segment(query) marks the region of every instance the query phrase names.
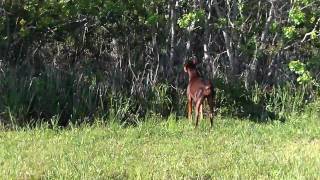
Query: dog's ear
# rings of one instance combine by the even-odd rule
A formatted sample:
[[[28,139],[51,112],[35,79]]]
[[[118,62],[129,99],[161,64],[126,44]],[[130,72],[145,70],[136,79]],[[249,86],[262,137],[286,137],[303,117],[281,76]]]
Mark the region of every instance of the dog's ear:
[[[185,64],[184,67],[184,71],[187,72],[188,71],[187,68],[187,64]]]
[[[198,60],[194,57],[192,61],[193,64],[196,65],[198,64]]]

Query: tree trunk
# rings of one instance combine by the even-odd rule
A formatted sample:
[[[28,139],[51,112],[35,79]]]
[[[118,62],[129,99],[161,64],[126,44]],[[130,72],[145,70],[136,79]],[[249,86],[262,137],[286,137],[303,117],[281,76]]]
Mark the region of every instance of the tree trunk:
[[[170,64],[172,64],[173,65],[176,58],[176,38],[177,40],[176,33],[177,16],[176,13],[176,7],[178,3],[176,0],[171,0],[170,3],[170,10],[171,20],[170,35],[171,33],[170,42]]]
[[[204,27],[203,45],[204,54],[203,55],[205,63],[210,61],[209,44],[209,34],[210,36],[209,29],[209,21],[211,18],[211,8],[212,0],[209,0],[206,5],[206,1],[202,0],[201,5],[202,5],[202,9],[206,10],[207,9],[207,13],[205,18]],[[207,5],[207,8],[206,7]]]
[[[158,33],[157,31],[158,27],[158,23],[155,28],[152,28],[153,33],[152,36],[152,46],[153,52],[156,62],[156,67],[155,71],[153,75],[153,78],[150,80],[152,80],[152,84],[155,84],[157,80],[159,67],[160,65],[160,55],[159,51],[160,52],[158,44]]]
[[[263,59],[267,57],[261,57],[260,60],[257,59],[257,54],[261,52],[265,49],[266,45],[266,42],[268,35],[271,23],[273,21],[274,17],[274,15],[275,7],[273,2],[271,2],[271,6],[270,8],[268,17],[265,23],[264,28],[261,34],[260,41],[260,42],[256,47],[256,49],[250,65],[249,68],[248,76],[246,81],[247,84],[251,85],[259,79],[256,78],[260,77],[258,75],[258,69],[260,69],[259,65],[264,63],[259,63],[258,61],[260,61],[265,60]]]
[[[239,75],[240,71],[239,65],[240,65],[238,60],[236,56],[238,54],[236,49],[234,47],[234,43],[232,37],[232,31],[230,27],[231,26],[232,26],[229,18],[224,14],[223,15],[218,4],[217,0],[213,0],[214,7],[218,16],[218,18],[223,18],[228,19],[228,23],[227,26],[222,29],[222,31],[225,43],[225,46],[230,64],[231,73],[233,81],[234,80],[236,80],[238,75]]]

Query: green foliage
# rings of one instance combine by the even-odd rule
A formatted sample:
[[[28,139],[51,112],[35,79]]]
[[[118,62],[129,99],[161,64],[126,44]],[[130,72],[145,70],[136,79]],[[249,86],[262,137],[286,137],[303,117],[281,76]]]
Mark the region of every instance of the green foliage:
[[[289,39],[293,39],[297,33],[296,28],[293,26],[288,26],[290,27],[285,27],[284,26],[283,31],[285,38]]]
[[[199,22],[199,21],[203,20],[204,16],[205,18],[205,14],[204,10],[197,10],[186,14],[182,14],[184,15],[180,18],[179,17],[178,23],[179,27],[184,29],[188,27],[193,23]]]
[[[145,23],[146,24],[150,25],[154,25],[158,22],[160,18],[158,14],[151,14],[153,15],[149,15],[146,20]]]
[[[243,18],[243,14],[246,12],[244,12],[245,8],[245,2],[243,0],[239,0],[238,3],[238,7],[239,13],[241,17],[242,18]]]
[[[294,60],[296,61],[291,61],[289,64],[289,69],[294,72],[298,75],[297,82],[300,84],[307,84],[312,82],[313,80],[311,76],[309,71],[306,70],[306,65],[298,60]]]
[[[302,5],[307,5],[316,0],[295,0],[294,3]]]
[[[219,18],[217,24],[216,24],[218,28],[222,28],[226,26],[228,21],[227,20],[226,18]]]
[[[153,86],[151,91],[152,95],[150,96],[152,96],[149,107],[150,107],[151,111],[156,111],[153,113],[160,114],[164,114],[168,115],[170,112],[170,107],[172,107],[173,101],[172,103],[172,99],[170,96],[170,87],[166,84],[158,84],[154,86]],[[164,113],[165,112],[167,113]]]
[[[295,72],[300,75],[306,72],[305,66],[306,65],[298,60],[294,60],[296,61],[291,61],[289,64],[290,71],[291,70]]]
[[[278,22],[274,21],[273,21],[270,27],[270,31],[274,33],[277,32],[280,26]]]
[[[296,0],[288,2],[280,1],[273,5],[276,9],[268,24],[270,5],[269,1],[250,1],[238,0],[236,4],[218,3],[221,13],[219,17],[213,4],[211,18],[204,21],[208,8],[208,3],[203,3],[200,10],[187,0],[179,1],[179,7],[175,9],[180,29],[175,27],[177,37],[171,37],[168,25],[171,19],[168,1],[160,0],[130,0],[126,1],[102,0],[87,1],[55,0],[40,1],[36,0],[27,1],[4,1],[0,10],[0,72],[4,74],[0,79],[0,119],[13,126],[27,124],[36,121],[47,121],[54,116],[55,122],[81,122],[98,118],[108,117],[124,123],[138,124],[151,114],[161,118],[173,113],[180,116],[185,116],[185,81],[179,78],[183,60],[195,51],[200,60],[204,54],[204,42],[208,43],[207,52],[211,58],[218,58],[204,62],[203,66],[215,67],[218,76],[225,78],[218,92],[218,100],[221,104],[221,115],[229,115],[259,116],[255,119],[266,119],[265,112],[288,115],[297,111],[313,98],[316,90],[319,67],[319,26],[318,21],[320,14],[318,0]],[[283,85],[286,81],[293,82],[296,76],[291,76],[286,64],[288,57],[299,57],[306,65],[293,62],[289,65],[291,70],[297,74],[297,80],[300,85],[294,86]],[[243,87],[244,75],[257,74],[251,79],[261,84],[257,87]],[[270,95],[263,90],[262,85],[265,81],[275,85]],[[238,74],[233,77],[231,55],[234,55],[234,61],[239,70]],[[167,60],[171,50],[176,50],[177,58],[172,63]],[[169,40],[176,40],[175,47],[168,47]],[[183,29],[192,27],[194,31],[190,34]],[[132,86],[137,80],[142,85],[137,88]],[[92,65],[86,66],[87,59],[92,59]],[[258,63],[255,68],[251,68],[256,59]],[[223,84],[231,80],[235,84]],[[269,31],[263,32],[269,24]],[[184,47],[190,41],[190,48]],[[208,72],[208,77],[215,73]],[[139,92],[134,94],[131,89]],[[46,67],[52,67],[51,71]]]
[[[310,35],[312,40],[314,40],[318,38],[318,35],[320,33],[314,30],[310,33],[312,34]]]
[[[305,15],[304,11],[303,13],[301,9],[297,7],[293,7],[290,11],[289,13],[289,17],[290,19],[294,24],[295,25],[299,25],[305,22],[306,18],[305,20]]]
[[[277,120],[284,121],[288,118],[293,114],[298,114],[302,112],[307,102],[312,102],[317,96],[313,97],[309,96],[310,99],[306,99],[306,95],[309,94],[309,89],[305,88],[304,86],[297,88],[288,83],[281,86],[267,87],[262,87],[257,84],[252,88],[248,90],[241,86],[227,85],[221,86],[216,83],[217,89],[217,101],[219,113],[223,116],[235,116],[241,118],[249,118],[256,122],[267,122]]]
[[[133,98],[123,96],[123,94],[112,92],[109,96],[109,117],[111,121],[123,123],[121,124],[126,125],[132,125],[139,124],[141,119],[139,118],[141,118],[138,111],[137,112],[136,107],[140,105],[138,105],[138,101]]]
[[[258,44],[257,40],[257,36],[253,35],[255,36],[250,37],[250,38],[245,45],[244,43],[242,47],[241,45],[241,51],[245,53],[249,56],[257,56],[254,54]],[[256,58],[258,57],[253,57]]]
[[[308,88],[307,90],[304,86],[297,88],[296,88],[291,85],[287,83],[287,84],[281,87],[281,86],[276,87],[272,89],[268,92],[266,92],[260,89],[259,92],[265,92],[259,97],[264,99],[260,99],[260,102],[266,101],[264,102],[267,110],[274,113],[281,119],[285,119],[288,118],[293,115],[301,113],[304,109],[308,101],[313,101],[315,97],[310,97],[310,99],[307,99],[306,96],[308,93]]]

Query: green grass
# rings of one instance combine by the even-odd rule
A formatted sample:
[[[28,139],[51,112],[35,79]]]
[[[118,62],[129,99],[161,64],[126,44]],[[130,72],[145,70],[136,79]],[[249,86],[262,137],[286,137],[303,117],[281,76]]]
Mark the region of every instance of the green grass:
[[[284,124],[278,121],[267,123],[257,123],[245,120],[217,117],[213,129],[209,128],[209,122],[202,121],[200,127],[196,129],[184,119],[176,121],[172,118],[165,122],[158,123],[153,120],[141,124],[136,127],[122,127],[115,123],[86,126],[61,130],[42,127],[15,131],[0,131],[0,179],[37,179],[41,178],[50,179],[56,178],[67,179],[156,179],[232,179],[236,178],[243,179],[320,179],[320,121],[316,113],[306,113],[303,115],[288,119]]]

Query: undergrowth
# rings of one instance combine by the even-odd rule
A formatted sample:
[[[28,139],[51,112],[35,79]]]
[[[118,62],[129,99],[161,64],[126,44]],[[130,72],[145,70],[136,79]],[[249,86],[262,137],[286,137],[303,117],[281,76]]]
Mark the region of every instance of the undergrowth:
[[[78,74],[74,72],[68,72],[60,71],[50,68],[48,68],[40,74],[34,75],[30,75],[30,73],[9,71],[0,74],[0,117],[1,123],[8,127],[22,126],[34,126],[40,123],[46,122],[63,126],[70,124],[80,124],[84,122],[92,122],[96,119],[115,119],[121,123],[129,125],[134,125],[147,119],[153,116],[164,118],[168,117],[170,114],[174,114],[178,117],[185,117],[186,113],[186,101],[185,88],[181,87],[177,88],[165,82],[155,84],[150,87],[144,87],[140,92],[138,88],[131,92],[127,90],[131,88],[116,87],[112,86],[105,80],[97,77],[91,74]],[[227,84],[220,80],[216,80],[214,83],[217,92],[216,103],[216,113],[225,116],[244,118],[258,122],[266,122],[274,120],[278,120],[285,121],[287,117],[294,113],[300,113],[308,103],[313,102],[317,95],[311,92],[318,92],[307,86],[297,86],[290,84],[279,85],[265,88],[267,87],[257,85],[249,89],[240,84]]]

